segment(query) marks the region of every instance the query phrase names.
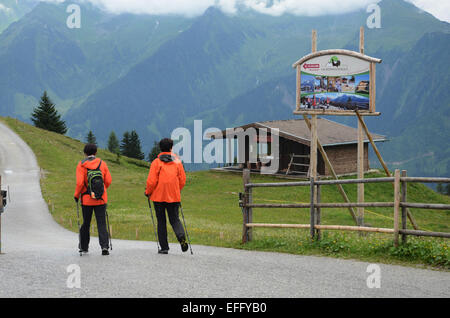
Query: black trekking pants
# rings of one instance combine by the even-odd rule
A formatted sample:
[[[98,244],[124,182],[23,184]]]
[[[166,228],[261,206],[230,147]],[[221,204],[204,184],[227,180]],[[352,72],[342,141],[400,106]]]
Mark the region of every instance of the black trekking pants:
[[[101,248],[109,249],[109,236],[106,221],[106,205],[88,206],[82,205],[83,223],[80,230],[80,245],[81,249],[87,251],[89,247],[90,237],[90,228],[93,211],[94,212],[96,217],[99,241]]]
[[[165,211],[167,210],[167,214],[169,218],[169,221],[172,227],[179,242],[185,239],[185,234],[184,229],[180,221],[179,216],[179,202],[170,203],[164,202],[153,202],[154,204],[155,212],[157,220],[158,239],[162,250],[169,250],[169,246],[167,238],[167,234],[166,215]]]

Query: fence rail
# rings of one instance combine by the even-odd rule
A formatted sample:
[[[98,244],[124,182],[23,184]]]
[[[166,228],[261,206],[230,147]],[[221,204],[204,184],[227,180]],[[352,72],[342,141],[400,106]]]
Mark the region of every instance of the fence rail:
[[[310,177],[310,181],[294,182],[264,183],[250,183],[250,172],[246,168],[243,172],[243,180],[244,192],[240,196],[240,203],[243,213],[243,242],[249,242],[252,238],[252,228],[266,227],[269,228],[293,228],[310,229],[310,234],[312,239],[321,237],[320,230],[332,230],[385,233],[394,235],[394,244],[398,247],[399,237],[402,234],[402,241],[407,242],[407,235],[437,237],[450,238],[450,233],[444,232],[436,232],[417,230],[411,230],[407,229],[407,208],[442,210],[450,210],[450,204],[418,203],[411,203],[407,202],[407,182],[435,183],[450,183],[450,178],[422,177],[407,177],[404,169],[400,175],[400,170],[396,170],[394,177],[387,177],[364,179],[330,180],[315,180]],[[360,226],[334,225],[321,225],[321,208],[350,208],[352,207],[384,207],[393,208],[394,222],[393,228],[377,228],[359,225]],[[320,203],[321,191],[321,186],[326,185],[358,184],[365,183],[387,183],[385,182],[394,183],[394,202],[374,202]],[[281,187],[298,187],[301,186],[310,187],[310,203],[282,204],[263,204],[253,203],[252,188]],[[253,223],[253,208],[301,208],[310,209],[310,224],[277,224]]]

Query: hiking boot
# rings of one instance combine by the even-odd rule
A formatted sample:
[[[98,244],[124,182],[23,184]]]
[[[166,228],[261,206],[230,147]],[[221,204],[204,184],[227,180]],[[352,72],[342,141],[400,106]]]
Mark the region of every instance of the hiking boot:
[[[160,250],[162,249],[158,250],[158,254],[168,254],[168,250],[164,249],[166,250]]]
[[[109,250],[107,248],[103,248],[102,251],[102,255],[109,255]]]
[[[182,238],[180,241],[181,248],[182,252],[186,252],[188,249],[188,245],[185,239],[186,238]]]

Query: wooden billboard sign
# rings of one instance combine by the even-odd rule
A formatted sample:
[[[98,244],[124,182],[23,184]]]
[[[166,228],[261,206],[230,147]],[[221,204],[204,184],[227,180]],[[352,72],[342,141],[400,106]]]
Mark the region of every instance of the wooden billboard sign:
[[[374,58],[366,55],[361,52],[339,49],[315,51],[314,34],[313,35],[313,52],[303,57],[292,65],[297,70],[297,76],[296,109],[294,114],[352,115],[355,115],[356,109],[362,115],[379,115],[375,109],[375,67],[376,63],[381,63],[380,59]]]

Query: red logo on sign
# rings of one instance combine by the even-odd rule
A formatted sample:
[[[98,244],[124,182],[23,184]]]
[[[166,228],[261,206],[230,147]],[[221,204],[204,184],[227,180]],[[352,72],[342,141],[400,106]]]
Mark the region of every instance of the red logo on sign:
[[[305,64],[303,65],[304,69],[311,68],[320,68],[320,64]]]

